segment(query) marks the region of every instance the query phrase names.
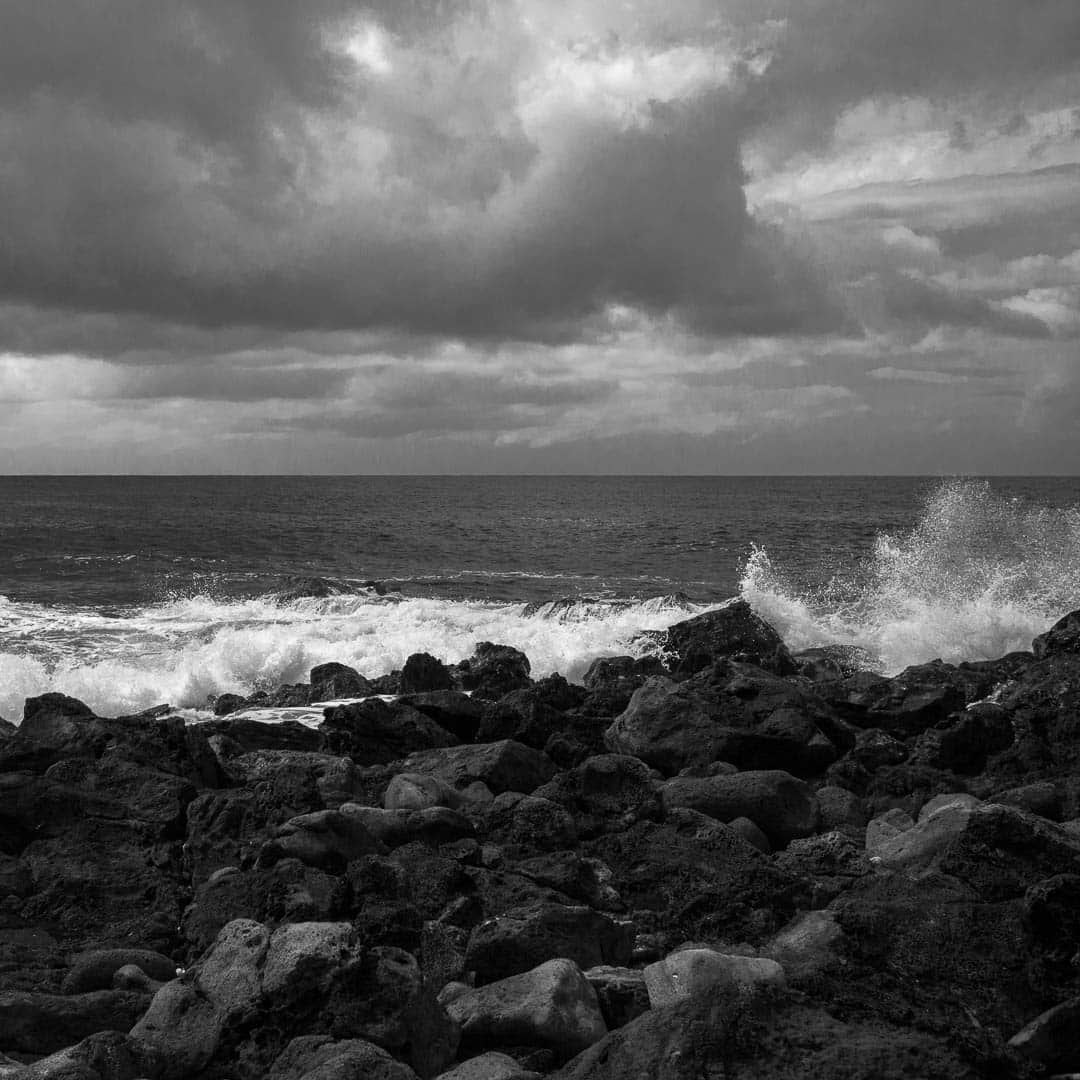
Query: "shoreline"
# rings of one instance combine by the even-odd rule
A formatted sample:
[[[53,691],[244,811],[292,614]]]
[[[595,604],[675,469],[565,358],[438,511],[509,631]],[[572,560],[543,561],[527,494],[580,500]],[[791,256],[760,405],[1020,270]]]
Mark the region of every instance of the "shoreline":
[[[864,670],[850,651],[824,648],[795,655],[745,601],[735,600],[663,630],[656,656],[597,659],[577,686],[554,674],[537,679],[519,649],[485,643],[458,665],[417,653],[396,674],[374,679],[334,662],[256,702],[222,694],[213,719],[189,724],[162,709],[108,720],[60,693],[28,699],[22,725],[0,726],[0,1078],[101,1080],[315,1079],[362,1068],[393,1080],[482,1077],[614,1080],[639,1067],[660,1078],[724,1068],[744,1076],[1033,1077],[1080,1067],[1072,1022],[1080,986],[1071,958],[1080,948],[1080,747],[1080,612],[1064,617],[1026,651],[979,663],[919,665],[889,679]],[[327,701],[317,726],[245,715],[245,707],[310,708]]]

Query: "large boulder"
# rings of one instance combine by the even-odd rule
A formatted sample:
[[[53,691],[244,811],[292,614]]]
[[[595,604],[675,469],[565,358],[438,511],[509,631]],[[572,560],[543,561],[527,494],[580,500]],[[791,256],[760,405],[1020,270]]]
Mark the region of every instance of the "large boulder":
[[[478,642],[475,647],[473,655],[457,664],[456,670],[462,686],[478,698],[496,701],[511,692],[529,686],[532,681],[530,677],[531,665],[525,654],[512,647],[488,642]]]
[[[283,859],[296,859],[309,866],[340,873],[349,862],[364,855],[385,852],[386,848],[373,834],[362,816],[340,810],[327,810],[295,817],[280,827],[273,838],[263,845],[259,854],[259,865],[269,867]]]
[[[480,780],[494,794],[511,791],[529,794],[555,774],[555,765],[544,753],[511,740],[504,740],[493,743],[457,746],[411,754],[404,764],[403,771],[424,773],[434,775],[460,791]]]
[[[418,694],[436,691],[453,690],[454,682],[450,671],[441,661],[427,653],[417,653],[409,656],[402,668],[399,685],[401,694]]]
[[[768,987],[780,992],[787,988],[783,966],[770,958],[727,954],[708,948],[689,948],[675,952],[645,968],[644,976],[651,1007],[658,1008],[672,1004],[689,997],[705,996],[718,989],[738,990],[744,988]]]
[[[321,1034],[297,1037],[290,1042],[275,1061],[265,1080],[393,1080],[416,1080],[416,1073],[406,1065],[395,1059],[385,1050],[363,1039],[336,1040],[330,1035]]]
[[[568,959],[553,959],[532,970],[460,994],[449,1002],[447,1012],[461,1027],[463,1048],[477,1051],[517,1046],[536,1046],[551,1049],[564,1061],[605,1037],[606,1028],[594,990],[577,966]]]
[[[449,731],[417,709],[400,702],[387,703],[376,696],[360,702],[326,708],[321,729],[331,753],[347,755],[361,765],[385,764],[403,759],[415,751],[454,745],[457,741]]]
[[[617,831],[640,820],[659,820],[663,815],[663,807],[658,792],[659,786],[649,769],[640,759],[626,755],[607,754],[590,757],[574,768],[561,773],[533,792],[534,797],[547,799],[570,811],[577,825],[579,836],[588,837],[607,831]]]
[[[423,982],[415,959],[401,950],[384,948],[365,949],[350,923],[297,923],[273,930],[249,920],[236,920],[225,927],[204,959],[158,991],[144,1017],[131,1029],[132,1038],[161,1062],[159,1080],[184,1080],[210,1067],[223,1075],[263,1076],[295,1036],[326,1031],[341,1039],[365,1039],[389,1051],[425,1078],[436,1074],[454,1058],[458,1033]],[[273,1015],[273,1025],[259,1025],[257,1019]]]
[[[749,818],[764,832],[774,846],[782,846],[794,839],[813,835],[819,827],[820,812],[816,796],[806,783],[783,771],[754,771],[706,777],[677,777],[666,782],[660,791],[666,808],[680,807],[696,810],[720,821],[728,822],[741,817]]]
[[[677,682],[661,677],[649,679],[634,693],[626,709],[605,732],[604,743],[611,752],[634,755],[668,776],[688,768],[701,768],[720,760],[744,769],[782,768],[806,777],[824,770],[841,752],[834,740],[844,741],[847,732],[821,700],[790,682],[755,667],[723,661],[686,681]]]
[[[661,649],[672,656],[668,666],[675,674],[692,674],[712,665],[720,659],[734,659],[755,665],[778,675],[794,675],[797,669],[779,634],[763,619],[755,613],[748,602],[740,598],[735,598],[712,610],[675,624],[660,636]]]
[[[584,906],[572,907],[556,904],[538,904],[504,913],[483,922],[472,931],[465,959],[467,968],[474,971],[479,985],[529,970],[550,959],[561,958],[571,959],[583,969],[605,964],[619,966],[629,963],[633,948],[634,928]]]
[[[1058,655],[1080,655],[1080,610],[1064,615],[1045,633],[1036,637],[1032,643],[1032,651],[1037,661]]]

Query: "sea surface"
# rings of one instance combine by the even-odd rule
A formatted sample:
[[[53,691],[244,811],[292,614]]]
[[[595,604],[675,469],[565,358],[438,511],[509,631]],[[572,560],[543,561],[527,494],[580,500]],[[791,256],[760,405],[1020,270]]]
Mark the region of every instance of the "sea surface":
[[[642,635],[741,594],[797,648],[830,643],[860,644],[884,673],[937,657],[952,661],[993,657],[1024,647],[1064,612],[1080,607],[1080,480],[1073,478],[933,479],[929,478],[525,477],[0,477],[0,716],[18,722],[24,697],[55,689],[83,699],[102,715],[132,713],[165,701],[197,718],[211,696],[304,681],[312,665],[337,659],[372,677],[399,667],[410,653],[425,650],[451,663],[469,655],[481,639],[523,648],[538,676],[555,670],[577,680],[596,656],[646,652],[651,643]]]

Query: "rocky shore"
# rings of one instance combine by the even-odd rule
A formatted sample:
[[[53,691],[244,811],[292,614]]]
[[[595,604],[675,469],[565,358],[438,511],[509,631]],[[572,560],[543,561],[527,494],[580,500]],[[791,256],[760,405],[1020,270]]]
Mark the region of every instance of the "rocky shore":
[[[887,679],[858,668],[858,657],[827,649],[792,655],[773,630],[738,600],[657,635],[663,658],[597,660],[579,687],[555,675],[534,681],[520,651],[486,643],[453,668],[422,654],[381,680],[333,663],[312,670],[310,682],[251,699],[219,698],[214,721],[187,725],[165,706],[134,717],[104,718],[59,693],[27,700],[21,726],[0,724],[0,1077],[24,1080],[527,1080],[731,1080],[1050,1077],[1080,1070],[1080,611],[1063,619],[1028,651],[977,664],[924,664]],[[258,721],[249,709],[366,697],[326,709],[321,727]]]

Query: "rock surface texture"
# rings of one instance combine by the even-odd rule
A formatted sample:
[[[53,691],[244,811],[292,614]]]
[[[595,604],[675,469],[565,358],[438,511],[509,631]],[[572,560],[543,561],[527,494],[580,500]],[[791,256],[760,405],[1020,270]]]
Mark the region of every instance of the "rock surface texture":
[[[980,1080],[1036,1080],[1080,1072],[1080,611],[1064,617],[1025,652],[971,665],[923,664],[889,678],[861,668],[862,656],[814,649],[793,657],[773,629],[739,600],[651,636],[654,655],[597,659],[578,687],[554,674],[538,680],[520,650],[486,642],[455,666],[417,653],[395,674],[373,678],[340,664],[320,664],[305,682],[246,699],[222,695],[207,722],[189,725],[166,709],[107,719],[61,693],[27,700],[21,725],[0,724],[0,1077],[22,1080],[654,1080]],[[264,722],[243,711],[256,704],[326,703],[321,726]]]

